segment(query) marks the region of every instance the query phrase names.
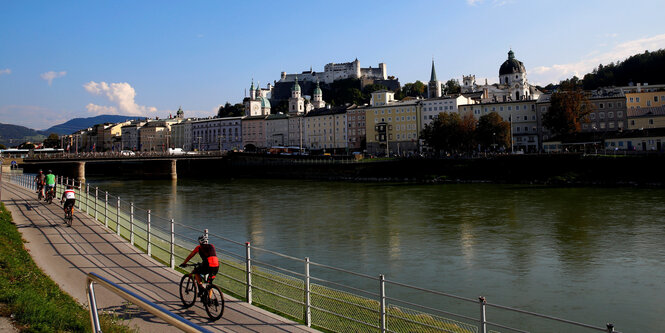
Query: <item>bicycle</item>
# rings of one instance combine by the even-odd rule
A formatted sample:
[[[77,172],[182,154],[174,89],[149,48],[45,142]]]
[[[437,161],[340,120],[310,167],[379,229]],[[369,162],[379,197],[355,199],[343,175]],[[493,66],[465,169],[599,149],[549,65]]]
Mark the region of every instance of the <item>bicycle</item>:
[[[52,201],[55,196],[55,187],[48,187],[47,191],[46,192],[46,196],[45,200],[48,204],[52,203]]]
[[[223,294],[220,288],[212,283],[212,280],[208,280],[208,275],[200,275],[203,283],[203,291],[199,290],[197,293],[198,286],[192,272],[183,276],[180,282],[179,292],[181,300],[186,309],[193,306],[196,301],[197,296],[199,296],[210,319],[213,320],[217,320],[222,317],[224,310],[224,303]],[[193,266],[195,270],[200,267],[202,263],[186,264],[185,266]]]
[[[73,216],[74,206],[73,203],[70,207],[64,206],[63,209],[65,214],[64,219],[66,224],[70,227],[72,226],[73,220]]]
[[[38,197],[38,201],[42,201],[40,200],[44,199],[44,194],[43,185],[37,185]]]

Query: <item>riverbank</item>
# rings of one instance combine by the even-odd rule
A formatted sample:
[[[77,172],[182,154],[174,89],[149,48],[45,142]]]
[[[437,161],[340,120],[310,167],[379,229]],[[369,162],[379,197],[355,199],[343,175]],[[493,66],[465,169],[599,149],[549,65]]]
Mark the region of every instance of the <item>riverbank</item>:
[[[280,156],[245,154],[231,154],[220,172],[189,173],[195,170],[179,168],[179,175],[196,177],[210,174],[236,177],[363,181],[375,182],[400,181],[427,183],[465,183],[486,182],[504,184],[539,184],[553,186],[640,186],[665,187],[665,175],[661,172],[665,166],[665,155],[630,155],[626,156],[567,154],[545,155],[503,155],[475,158],[423,159],[424,158],[351,161],[319,160],[314,161],[286,156]]]
[[[91,328],[88,310],[79,304],[69,295],[65,293],[47,276],[36,265],[24,247],[22,238],[12,220],[11,215],[6,209],[4,204],[0,203],[0,268],[0,303],[7,304],[3,309],[3,314],[13,319],[15,325],[22,330],[43,332],[56,331],[91,332]],[[130,328],[116,323],[114,317],[107,315],[102,315],[102,330],[106,332],[131,332]]]

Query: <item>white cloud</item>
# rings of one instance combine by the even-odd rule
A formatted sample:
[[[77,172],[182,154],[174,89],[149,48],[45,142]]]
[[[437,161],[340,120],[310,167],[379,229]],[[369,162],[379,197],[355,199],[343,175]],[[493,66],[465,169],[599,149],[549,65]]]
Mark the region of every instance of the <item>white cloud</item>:
[[[472,6],[476,6],[477,4],[482,3],[483,0],[466,0],[467,4]]]
[[[90,103],[85,108],[90,112],[96,114],[118,114],[136,116],[144,116],[148,113],[153,113],[158,110],[154,107],[147,107],[136,104],[135,99],[136,94],[135,90],[130,84],[125,82],[119,83],[111,83],[91,81],[83,85],[86,91],[94,95],[103,95],[111,102],[116,104],[116,106],[101,106]]]
[[[67,74],[66,71],[54,72],[56,71],[51,71],[41,74],[41,78],[47,81],[50,87],[52,85],[52,81],[57,78],[63,77]]]
[[[536,67],[530,71],[532,81],[537,84],[557,83],[562,80],[571,77],[575,75],[581,78],[586,73],[590,72],[600,64],[606,64],[623,60],[633,55],[641,53],[647,50],[657,50],[665,47],[665,34],[639,39],[618,44],[609,52],[594,55],[586,58],[574,63],[564,64],[556,64],[549,66],[542,66]]]
[[[11,74],[12,70],[11,72],[11,69],[4,69],[0,70],[0,75],[7,74]]]

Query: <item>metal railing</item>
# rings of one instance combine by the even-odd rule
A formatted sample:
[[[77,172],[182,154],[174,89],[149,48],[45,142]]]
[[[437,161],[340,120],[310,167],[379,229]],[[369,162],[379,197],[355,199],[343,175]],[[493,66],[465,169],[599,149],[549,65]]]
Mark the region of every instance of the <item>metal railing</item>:
[[[87,274],[86,285],[86,293],[88,300],[92,327],[95,332],[102,333],[99,319],[94,286],[95,283],[99,284],[115,294],[149,312],[159,318],[185,332],[210,332],[210,331],[190,321],[163,308],[125,288],[122,287],[95,273],[91,272]]]
[[[215,244],[222,266],[215,282],[228,292],[252,304],[258,304],[303,322],[308,326],[320,327],[332,331],[366,331],[389,332],[434,331],[451,332],[527,332],[531,329],[537,330],[547,327],[549,331],[587,331],[616,332],[612,324],[600,327],[487,302],[483,296],[476,299],[444,293],[386,279],[384,275],[372,276],[314,262],[307,258],[298,258],[253,246],[248,242],[241,242],[157,216],[105,191],[85,185],[68,178],[58,177],[58,184],[75,186],[81,190],[77,202],[79,210],[88,214],[112,231],[126,239],[133,245],[174,269],[176,260],[183,260],[198,243],[196,237],[202,233],[208,234],[211,243]],[[8,177],[9,181],[34,190],[33,176],[13,172]],[[425,299],[435,299],[436,306],[426,305]],[[521,324],[522,328],[511,327],[505,322]],[[62,186],[58,186],[57,193],[61,193]],[[491,317],[487,310],[492,309]]]

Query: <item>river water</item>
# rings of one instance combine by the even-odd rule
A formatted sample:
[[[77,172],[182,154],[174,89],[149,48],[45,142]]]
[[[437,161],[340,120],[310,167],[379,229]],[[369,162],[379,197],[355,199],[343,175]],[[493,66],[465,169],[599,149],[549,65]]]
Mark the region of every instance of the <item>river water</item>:
[[[603,327],[609,321],[621,332],[661,332],[665,331],[665,241],[665,190],[629,188],[553,188],[530,186],[483,184],[430,185],[299,181],[291,180],[180,180],[176,182],[151,180],[88,179],[89,183],[134,202],[136,206],[152,210],[154,214],[216,233],[241,242],[250,241],[253,245],[293,256],[374,276],[385,274],[387,279],[475,299],[481,294],[491,302]],[[558,331],[541,327],[535,331]],[[520,322],[510,323],[519,328]]]

